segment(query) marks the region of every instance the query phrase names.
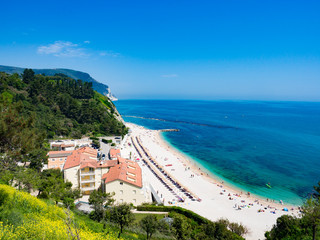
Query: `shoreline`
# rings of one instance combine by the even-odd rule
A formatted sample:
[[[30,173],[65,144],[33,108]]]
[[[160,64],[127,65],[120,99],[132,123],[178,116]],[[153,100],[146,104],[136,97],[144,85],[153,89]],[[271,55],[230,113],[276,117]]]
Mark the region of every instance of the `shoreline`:
[[[180,161],[206,180],[207,181],[215,185],[219,185],[229,191],[239,195],[248,200],[255,202],[258,200],[259,204],[266,206],[270,206],[275,209],[281,209],[285,208],[292,209],[292,208],[296,210],[302,206],[298,205],[284,203],[282,204],[277,202],[273,199],[269,199],[272,201],[267,201],[267,198],[256,194],[250,193],[250,196],[247,195],[248,191],[243,189],[228,182],[226,182],[218,176],[211,172],[207,170],[208,172],[204,171],[205,167],[200,164],[190,156],[184,153],[172,145],[165,138],[162,131],[158,130],[150,129],[144,126],[129,122],[125,122],[126,124],[133,125],[140,128],[144,129],[147,131],[155,132],[157,140],[161,143],[161,146],[169,151],[179,159]]]
[[[221,184],[218,177],[214,178],[212,174],[208,174],[201,169],[192,158],[177,149],[164,139],[159,130],[153,130],[137,124],[126,122],[126,125],[132,130],[131,137],[127,139],[123,146],[124,154],[126,154],[139,163],[143,173],[144,184],[147,186],[151,185],[156,194],[163,204],[167,206],[179,206],[192,211],[212,221],[216,221],[220,219],[227,219],[231,222],[236,222],[248,227],[249,232],[244,238],[251,240],[264,239],[264,233],[271,230],[272,226],[276,224],[277,218],[283,215],[289,215],[298,217],[300,213],[296,206],[284,205],[266,201],[262,197],[254,195],[249,196],[241,189],[236,188],[225,183]],[[181,203],[178,199],[185,194],[175,187],[173,192],[168,190],[163,183],[168,181],[165,175],[158,173],[158,177],[143,161],[144,156],[139,160],[138,152],[134,149],[132,139],[139,139],[141,147],[147,151],[156,164],[158,166],[166,171],[178,183],[182,186],[185,186],[188,192],[197,197],[198,201],[193,200],[186,198]],[[159,175],[162,180],[159,180]],[[287,208],[286,212],[284,208]]]
[[[173,154],[177,156],[182,162],[188,166],[190,166],[193,171],[200,175],[208,181],[214,184],[222,184],[224,188],[239,195],[243,195],[248,199],[253,201],[257,200],[264,205],[269,205],[276,208],[288,208],[288,209],[301,207],[299,205],[287,204],[286,203],[282,204],[277,202],[273,199],[269,199],[272,201],[267,201],[267,199],[262,196],[250,193],[250,197],[246,194],[249,192],[245,190],[233,185],[228,182],[223,181],[220,177],[214,174],[205,168],[190,156],[184,153],[180,150],[175,147],[168,142],[159,130],[149,130],[153,131],[157,131],[158,140],[164,148],[168,149],[173,152]],[[144,128],[146,127],[135,124],[136,125]]]

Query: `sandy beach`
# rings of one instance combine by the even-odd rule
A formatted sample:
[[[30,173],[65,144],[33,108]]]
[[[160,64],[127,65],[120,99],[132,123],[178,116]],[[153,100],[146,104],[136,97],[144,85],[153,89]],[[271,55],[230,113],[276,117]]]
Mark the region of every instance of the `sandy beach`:
[[[229,221],[240,223],[247,227],[249,231],[245,238],[251,240],[264,239],[264,235],[265,231],[270,230],[275,223],[277,218],[284,214],[294,215],[298,216],[299,213],[297,207],[282,205],[268,201],[255,196],[249,195],[245,192],[223,183],[199,169],[192,160],[169,145],[161,136],[159,131],[153,130],[149,130],[141,126],[129,123],[125,124],[132,130],[131,137],[126,138],[122,148],[123,157],[131,157],[131,159],[138,161],[142,169],[144,183],[147,187],[150,183],[153,189],[157,192],[164,204],[170,206],[179,206],[193,211],[213,221],[226,217]],[[136,139],[139,141],[138,151],[142,147],[147,151],[154,161],[182,186],[188,189],[190,195],[196,196],[197,200],[189,198],[180,188],[176,187],[169,182],[172,192],[168,189],[141,159],[134,144],[138,145]],[[290,210],[287,212],[281,210],[286,207]],[[178,201],[180,197],[184,199],[183,203]],[[148,158],[145,154],[142,158]],[[165,179],[165,176],[160,177]]]

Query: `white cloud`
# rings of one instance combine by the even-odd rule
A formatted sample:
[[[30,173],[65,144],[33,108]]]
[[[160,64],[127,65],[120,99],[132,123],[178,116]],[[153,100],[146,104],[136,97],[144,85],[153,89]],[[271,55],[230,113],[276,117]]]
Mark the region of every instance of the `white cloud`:
[[[102,56],[109,56],[114,57],[118,57],[122,54],[116,52],[110,51],[102,51],[104,52],[100,52],[99,55]]]
[[[37,53],[39,54],[48,55],[52,55],[58,57],[81,57],[96,56],[98,55],[103,56],[116,57],[121,56],[121,54],[116,52],[110,51],[104,51],[98,50],[96,51],[89,48],[83,48],[82,46],[86,44],[90,44],[89,40],[85,41],[81,44],[74,43],[67,41],[55,41],[54,43],[41,46],[40,45],[37,49]]]
[[[40,54],[45,54],[49,55],[51,54],[57,57],[83,57],[88,55],[85,53],[85,49],[80,47],[79,44],[75,44],[71,42],[65,41],[56,41],[52,44],[50,44],[38,47],[37,52]]]
[[[160,77],[167,78],[174,78],[179,76],[176,74],[166,74],[168,75],[163,75]]]

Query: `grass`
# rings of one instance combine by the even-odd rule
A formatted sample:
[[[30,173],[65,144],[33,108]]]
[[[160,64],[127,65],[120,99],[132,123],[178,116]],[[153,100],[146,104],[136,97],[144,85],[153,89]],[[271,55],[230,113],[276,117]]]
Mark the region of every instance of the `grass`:
[[[112,110],[112,105],[107,97],[106,97],[99,93],[95,92],[95,98],[99,100],[106,108],[110,110],[111,108]]]
[[[149,215],[155,215],[157,218],[157,220],[160,220],[164,218],[167,214],[154,214],[138,213],[134,213],[135,217],[135,223],[137,223],[137,224],[145,217]]]

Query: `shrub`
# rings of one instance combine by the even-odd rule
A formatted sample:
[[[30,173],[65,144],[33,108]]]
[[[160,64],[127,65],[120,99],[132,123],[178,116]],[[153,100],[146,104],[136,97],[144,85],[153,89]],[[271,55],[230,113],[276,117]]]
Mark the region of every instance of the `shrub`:
[[[230,232],[231,230],[234,234],[235,233],[240,236],[243,236],[248,233],[248,229],[244,226],[240,224],[236,223],[229,223],[228,228],[229,226]]]
[[[138,206],[137,209],[139,211],[148,211],[167,212],[175,212],[183,215],[193,220],[199,224],[204,224],[210,222],[212,222],[211,221],[189,210],[179,207],[171,206],[173,207],[166,206],[144,205],[142,206]]]

